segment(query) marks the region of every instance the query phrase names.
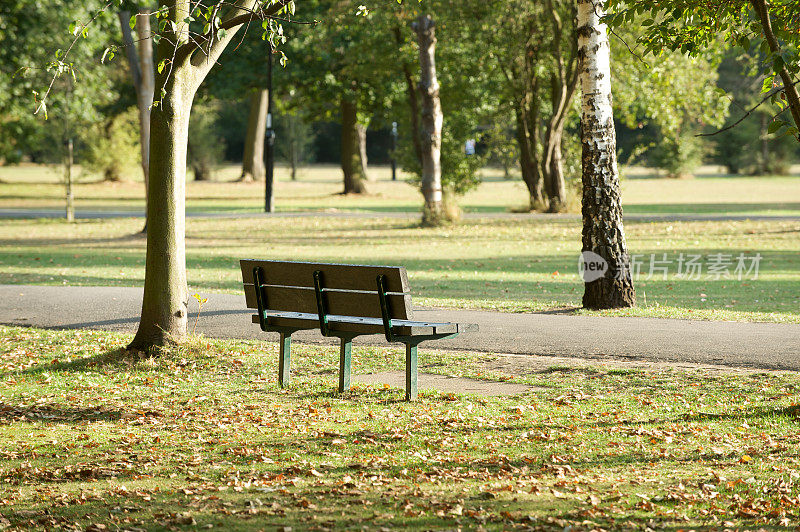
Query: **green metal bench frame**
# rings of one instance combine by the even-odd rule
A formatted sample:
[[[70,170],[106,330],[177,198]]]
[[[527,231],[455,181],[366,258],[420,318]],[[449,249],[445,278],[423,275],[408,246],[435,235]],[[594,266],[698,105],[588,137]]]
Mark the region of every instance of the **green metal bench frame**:
[[[385,275],[378,275],[376,279],[377,297],[381,315],[379,321],[382,325],[386,340],[390,343],[404,343],[406,350],[405,398],[408,402],[416,400],[418,392],[417,382],[418,366],[418,345],[423,341],[451,338],[467,330],[476,330],[477,326],[470,324],[431,323],[392,319],[391,304]],[[318,327],[324,337],[337,337],[340,341],[339,376],[338,391],[342,393],[350,388],[352,349],[352,340],[358,336],[375,334],[375,330],[367,331],[339,331],[331,328],[332,315],[328,311],[326,293],[330,291],[341,291],[334,288],[325,288],[324,271],[320,269],[313,272],[313,285],[316,299]],[[256,267],[252,269],[258,313],[258,323],[264,332],[276,332],[280,334],[278,380],[281,387],[288,385],[290,380],[291,338],[296,331],[318,328],[314,326],[300,327],[279,326],[269,324],[268,303],[262,287],[266,285],[262,267]],[[396,327],[411,327],[415,325],[430,327],[435,332],[437,326],[455,326],[456,331],[427,334],[395,334]],[[351,317],[347,323],[356,324],[360,321],[375,326],[375,319]],[[282,312],[283,318],[293,313]]]

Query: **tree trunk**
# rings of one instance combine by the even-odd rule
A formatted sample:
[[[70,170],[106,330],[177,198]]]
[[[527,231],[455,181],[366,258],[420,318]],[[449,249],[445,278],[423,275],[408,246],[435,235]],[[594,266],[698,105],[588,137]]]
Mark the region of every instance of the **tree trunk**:
[[[546,176],[547,182],[548,204],[549,202],[548,212],[555,213],[564,211],[567,205],[566,186],[563,168],[562,145],[563,129],[561,128],[552,132],[549,138],[549,151],[547,172]]]
[[[436,42],[434,21],[428,15],[420,15],[411,26],[417,35],[421,71],[419,88],[422,99],[422,132],[421,139],[422,161],[421,187],[425,204],[423,210],[423,223],[427,225],[438,225],[444,218],[442,195],[441,170],[441,149],[443,120],[435,62],[435,50]]]
[[[800,130],[800,95],[791,74],[785,64],[781,69],[779,73],[783,83],[783,89],[796,127]],[[772,29],[769,13],[765,0],[751,0],[751,4],[754,8],[760,19],[765,38],[769,46],[770,50],[773,54],[780,54],[781,50],[780,45]],[[795,137],[800,140],[800,134],[796,134]]]
[[[404,61],[402,65],[402,68],[406,85],[406,93],[409,106],[409,120],[412,144],[417,162],[421,169],[422,163],[422,151],[419,120],[419,105],[417,87],[414,82],[410,64]],[[396,44],[400,47],[404,41],[403,35],[399,27],[395,27],[394,30]]]
[[[136,29],[139,40],[138,51],[140,80],[137,95],[137,105],[139,114],[140,132],[141,162],[146,192],[148,187],[150,160],[151,110],[154,96],[155,82],[154,76],[153,45],[150,16],[149,11],[142,10],[137,18]]]
[[[166,345],[181,341],[187,333],[188,291],[185,267],[185,188],[189,117],[192,96],[184,93],[179,72],[174,72],[167,82],[167,94],[159,106],[154,108],[151,114],[151,157],[150,166],[151,176],[148,193],[148,226],[144,294],[140,325],[136,335],[129,347],[133,349],[145,349],[154,345]]]
[[[145,220],[147,220],[147,195],[149,175],[150,145],[150,109],[153,102],[155,83],[154,77],[153,44],[149,10],[140,10],[136,20],[136,30],[138,38],[138,52],[133,40],[129,23],[130,15],[128,11],[119,12],[119,19],[123,36],[123,40],[137,98],[137,105],[139,117],[139,127],[141,162],[145,191]],[[146,232],[147,222],[141,232]]]
[[[176,65],[157,74],[154,82],[166,91],[158,105],[154,105],[150,115],[151,127],[148,189],[147,194],[147,243],[142,311],[138,331],[128,348],[146,350],[151,347],[169,345],[183,340],[187,334],[188,296],[185,254],[185,190],[189,119],[193,98],[199,84],[191,64],[187,62]],[[173,57],[175,46],[186,42],[187,26],[185,20],[189,14],[189,0],[161,0],[161,6],[168,9],[167,18],[174,22],[174,30],[166,29],[167,36],[158,43],[158,57]]]
[[[370,179],[369,175],[367,171],[368,166],[367,149],[367,126],[359,122],[356,127],[361,165],[361,172],[365,179],[369,181]]]
[[[579,55],[581,59],[580,78],[582,93],[581,131],[582,135],[582,214],[583,220],[582,251],[596,253],[609,265],[603,276],[585,283],[583,306],[589,309],[602,309],[634,306],[635,298],[623,225],[619,180],[616,156],[616,139],[613,119],[610,70],[610,52],[606,26],[600,22],[603,11],[603,0],[578,0],[578,35]]]
[[[190,0],[160,0],[159,8],[166,23],[163,37],[158,42],[158,57],[172,62],[156,75],[156,86],[164,90],[162,97],[151,113],[150,170],[148,189],[148,228],[143,302],[139,328],[129,348],[143,350],[180,341],[187,333],[188,293],[185,254],[185,187],[189,118],[194,94],[241,27],[252,20],[258,0],[237,0],[222,17],[219,26],[226,33],[216,33],[200,51],[197,41],[189,44],[189,30]],[[258,15],[265,18],[274,15],[286,5],[280,0],[262,8]]]
[[[542,209],[544,204],[543,189],[543,183],[540,166],[538,161],[536,152],[535,139],[532,139],[529,131],[527,121],[529,114],[525,108],[524,103],[519,103],[515,112],[517,125],[516,132],[516,137],[519,149],[519,159],[523,182],[525,183],[529,193],[529,209],[533,211]]]
[[[341,165],[344,177],[344,194],[359,193],[365,193],[363,167],[359,145],[358,132],[357,109],[354,99],[350,100],[347,94],[341,98],[341,118],[342,124],[341,147]]]
[[[268,97],[268,92],[265,88],[251,95],[247,129],[244,150],[243,167],[239,181],[246,182],[251,182],[255,180],[263,180],[266,174],[264,159],[264,148],[266,129],[266,121]]]

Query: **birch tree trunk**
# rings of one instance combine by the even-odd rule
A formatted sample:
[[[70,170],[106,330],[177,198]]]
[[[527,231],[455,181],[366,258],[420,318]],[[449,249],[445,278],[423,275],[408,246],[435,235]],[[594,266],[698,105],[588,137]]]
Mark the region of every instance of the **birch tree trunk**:
[[[245,141],[242,172],[239,181],[246,182],[251,182],[255,180],[264,180],[266,173],[264,159],[264,148],[266,129],[266,121],[268,98],[268,91],[264,89],[251,95],[247,129]]]
[[[578,0],[577,16],[579,55],[581,60],[580,79],[582,98],[581,130],[582,136],[582,209],[583,226],[582,237],[583,251],[596,253],[609,265],[603,277],[586,283],[582,306],[591,309],[629,307],[635,305],[635,293],[632,282],[623,224],[619,179],[616,157],[616,138],[613,120],[610,69],[610,52],[606,26],[599,21],[603,13],[603,0]]]
[[[436,38],[434,21],[428,15],[420,15],[412,25],[418,40],[421,72],[419,87],[422,98],[422,133],[421,137],[422,163],[421,189],[424,198],[423,225],[437,225],[443,221],[443,203],[441,177],[441,149],[443,117],[439,95],[439,86],[436,74],[435,55]]]
[[[341,163],[344,179],[344,194],[359,193],[366,192],[364,181],[363,167],[359,145],[357,106],[355,102],[355,98],[351,99],[349,95],[343,95],[340,103],[342,132],[341,137]]]

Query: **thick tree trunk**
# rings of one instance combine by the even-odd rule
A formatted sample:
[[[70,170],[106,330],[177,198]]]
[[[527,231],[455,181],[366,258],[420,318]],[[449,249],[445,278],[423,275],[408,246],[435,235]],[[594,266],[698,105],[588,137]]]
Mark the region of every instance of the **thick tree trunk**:
[[[428,15],[420,15],[412,25],[418,40],[421,73],[419,87],[422,98],[422,132],[421,139],[422,161],[421,188],[424,199],[423,224],[436,225],[443,221],[444,213],[442,195],[441,168],[441,149],[443,120],[435,62],[435,50],[436,42],[434,21]]]
[[[609,265],[602,278],[586,282],[583,303],[585,308],[598,309],[629,307],[636,304],[623,225],[619,180],[616,156],[616,141],[612,109],[610,67],[610,53],[606,26],[599,21],[603,13],[603,0],[578,0],[578,33],[579,55],[581,59],[580,78],[582,93],[581,131],[582,135],[582,215],[583,219],[582,248],[584,252],[594,252]]]
[[[151,115],[151,175],[148,194],[148,227],[145,278],[142,313],[139,328],[129,348],[144,349],[154,345],[165,345],[181,341],[187,332],[188,291],[185,267],[185,190],[188,128],[192,97],[185,94],[181,83],[175,79],[176,72],[168,83],[168,94],[160,106],[154,108]]]
[[[189,36],[188,21],[191,7],[189,0],[159,0],[159,8],[162,12],[162,19],[168,22],[163,35],[158,44],[158,57],[171,60],[169,66],[156,75],[156,86],[164,89],[163,96],[151,113],[150,172],[148,187],[148,226],[145,277],[142,310],[139,326],[130,348],[144,350],[181,341],[187,333],[188,289],[186,275],[185,246],[185,187],[189,118],[194,96],[201,83],[243,24],[252,20],[257,0],[238,0],[222,17],[220,27],[225,33],[218,33],[200,51],[197,43],[188,44]],[[285,2],[280,0],[263,8],[260,16],[269,17],[284,7]]]
[[[251,95],[247,130],[245,140],[243,164],[242,172],[239,181],[246,182],[251,182],[255,180],[263,180],[266,174],[264,159],[264,148],[266,129],[266,121],[268,97],[268,91],[264,89]]]
[[[344,194],[359,193],[365,193],[363,168],[359,146],[358,131],[357,107],[353,100],[348,99],[348,95],[344,95],[341,100],[341,123],[342,127],[341,144],[341,165],[344,177]]]
[[[158,105],[153,107],[150,116],[151,124],[149,178],[147,196],[147,246],[142,311],[138,331],[128,348],[146,350],[154,346],[164,346],[181,341],[187,335],[188,293],[185,254],[185,190],[189,118],[193,98],[199,84],[194,70],[186,62],[157,74],[155,83],[167,91]],[[175,24],[175,32],[168,31],[168,38],[162,38],[158,46],[159,57],[173,57],[175,43],[186,43],[186,19],[189,14],[189,0],[164,0],[160,3],[169,9],[168,16]]]

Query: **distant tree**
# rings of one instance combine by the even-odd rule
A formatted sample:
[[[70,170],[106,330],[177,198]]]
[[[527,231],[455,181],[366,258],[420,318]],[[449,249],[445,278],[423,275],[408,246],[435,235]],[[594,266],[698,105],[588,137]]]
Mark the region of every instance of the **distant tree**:
[[[772,118],[780,110],[773,104],[766,102],[755,109],[735,126],[711,137],[715,145],[715,161],[726,166],[730,172],[754,175],[776,174],[787,173],[798,143],[789,136],[775,136],[768,133],[769,124]],[[718,85],[724,90],[730,98],[732,111],[726,127],[738,121],[762,99],[761,90],[765,76],[759,73],[759,64],[762,59],[761,54],[756,51],[748,53],[738,53],[733,50],[728,50],[720,64]]]
[[[622,27],[637,18],[646,31],[638,40],[648,52],[659,56],[668,50],[677,51],[696,56],[709,48],[718,48],[722,42],[748,52],[756,48],[765,56],[760,69],[766,77],[762,85],[763,101],[770,101],[780,109],[769,127],[770,133],[779,132],[793,136],[800,140],[800,97],[797,77],[800,72],[800,18],[795,0],[775,0],[768,3],[764,0],[709,2],[705,0],[611,0],[608,21],[613,27]],[[793,123],[782,118],[787,110]]]
[[[582,159],[582,251],[598,254],[609,265],[603,276],[585,284],[583,307],[590,309],[602,309],[634,306],[635,297],[623,224],[618,170],[616,156],[616,138],[613,118],[609,43],[606,26],[601,22],[604,6],[602,0],[578,0],[577,8],[578,42],[580,56]]]
[[[696,136],[700,132],[723,125],[728,109],[729,98],[721,98],[716,84],[719,53],[706,53],[690,57],[677,51],[664,53],[656,57],[647,55],[643,57],[626,46],[634,43],[641,30],[636,19],[615,30],[617,38],[611,38],[612,62],[611,67],[614,84],[614,116],[629,128],[640,129],[651,125],[656,128],[656,137],[651,137],[646,151],[639,152],[647,157],[647,163],[665,169],[669,177],[688,177],[712,149],[706,138]]]
[[[411,24],[416,34],[419,48],[420,76],[419,89],[422,101],[421,156],[422,169],[421,188],[424,199],[423,214],[423,225],[439,225],[444,218],[442,197],[441,168],[441,150],[443,117],[439,93],[439,86],[436,73],[435,54],[436,42],[434,21],[427,15],[421,15]]]
[[[135,8],[134,16],[128,8],[120,11],[118,15],[123,39],[123,44],[136,94],[139,122],[138,126],[140,143],[141,163],[146,192],[148,187],[150,151],[150,111],[153,101],[155,86],[153,54],[153,40],[149,5],[144,3],[140,6],[123,6]],[[134,42],[131,30],[135,28],[138,42]]]

